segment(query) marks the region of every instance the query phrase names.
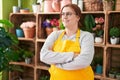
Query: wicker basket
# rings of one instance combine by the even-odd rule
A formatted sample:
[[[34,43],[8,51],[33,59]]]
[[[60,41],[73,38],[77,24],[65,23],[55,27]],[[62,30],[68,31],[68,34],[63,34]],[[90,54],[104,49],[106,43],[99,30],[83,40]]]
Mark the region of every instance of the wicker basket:
[[[100,0],[84,0],[83,4],[84,10],[85,11],[103,11],[103,2]]]

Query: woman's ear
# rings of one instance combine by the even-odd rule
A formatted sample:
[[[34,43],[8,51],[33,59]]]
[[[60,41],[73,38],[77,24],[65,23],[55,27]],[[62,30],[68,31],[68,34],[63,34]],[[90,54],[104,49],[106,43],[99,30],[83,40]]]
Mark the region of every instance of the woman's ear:
[[[79,15],[78,17],[77,15],[77,21],[81,20],[80,19]]]

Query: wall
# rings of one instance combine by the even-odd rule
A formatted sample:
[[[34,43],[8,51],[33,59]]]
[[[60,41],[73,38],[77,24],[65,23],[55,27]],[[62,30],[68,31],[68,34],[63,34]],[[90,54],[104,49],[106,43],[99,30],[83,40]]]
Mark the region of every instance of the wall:
[[[0,19],[9,19],[9,15],[12,11],[12,6],[17,6],[18,4],[18,0],[0,0]],[[32,10],[32,4],[35,3],[36,0],[21,0],[22,2],[22,8],[29,8],[30,10],[31,12]]]
[[[2,0],[2,11],[3,15],[2,13],[2,19],[9,19],[9,15],[12,11],[12,6],[17,5],[17,0]]]
[[[2,0],[0,0],[0,19],[2,19]]]

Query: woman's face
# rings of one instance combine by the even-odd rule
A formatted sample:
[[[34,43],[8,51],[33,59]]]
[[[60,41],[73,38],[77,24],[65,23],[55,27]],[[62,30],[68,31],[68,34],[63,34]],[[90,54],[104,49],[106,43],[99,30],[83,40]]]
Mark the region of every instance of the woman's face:
[[[63,24],[66,28],[73,27],[76,25],[78,25],[79,18],[76,14],[73,9],[69,7],[65,7],[65,9],[64,7],[61,13],[61,16]]]

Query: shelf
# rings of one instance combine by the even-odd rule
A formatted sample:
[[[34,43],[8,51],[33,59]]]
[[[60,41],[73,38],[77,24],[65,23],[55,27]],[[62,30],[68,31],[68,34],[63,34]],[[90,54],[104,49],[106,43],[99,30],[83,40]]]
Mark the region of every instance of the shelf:
[[[46,39],[36,39],[37,42],[45,42]]]
[[[120,48],[120,44],[114,44],[116,45],[110,44],[105,45],[108,47],[115,48]]]
[[[34,68],[34,65],[32,64],[27,64],[24,62],[10,62],[10,64],[18,65],[25,66],[29,67]]]
[[[28,41],[32,41],[35,42],[35,39],[31,38],[18,38],[18,40]]]
[[[85,14],[105,14],[105,12],[103,11],[83,11],[80,13]]]
[[[38,69],[47,70],[50,68],[46,66],[41,66],[39,65],[35,67]]]
[[[102,75],[95,74],[95,79],[101,79],[102,77]]]

